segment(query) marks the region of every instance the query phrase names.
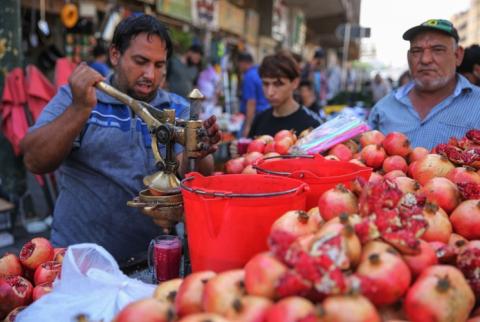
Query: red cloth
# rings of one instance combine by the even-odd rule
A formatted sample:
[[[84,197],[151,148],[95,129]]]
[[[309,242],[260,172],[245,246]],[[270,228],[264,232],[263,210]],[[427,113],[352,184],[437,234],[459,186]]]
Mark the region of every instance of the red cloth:
[[[76,64],[70,60],[71,59],[64,57],[66,58],[61,58],[57,59],[55,69],[55,84],[57,88],[57,89],[62,86],[66,84],[68,84],[68,79],[72,73],[76,66]]]
[[[26,104],[25,81],[22,69],[18,67],[6,75],[1,107],[2,119],[2,130],[5,136],[11,142],[15,155],[17,156],[21,154],[19,143],[28,131],[28,122],[25,114],[24,105]]]
[[[54,96],[56,91],[55,87],[43,74],[36,66],[32,65],[28,65],[26,68],[26,84],[27,104],[31,114],[33,118],[34,123],[45,106]]]

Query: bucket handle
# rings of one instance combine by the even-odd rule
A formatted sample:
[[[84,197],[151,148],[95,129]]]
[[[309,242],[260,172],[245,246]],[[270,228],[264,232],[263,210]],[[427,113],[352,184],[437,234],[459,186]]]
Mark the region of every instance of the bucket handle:
[[[192,193],[198,194],[203,196],[207,196],[223,198],[249,198],[268,197],[272,197],[286,195],[307,189],[304,185],[284,191],[275,192],[267,193],[235,193],[215,192],[205,191],[201,189],[195,189],[188,187],[185,183],[194,179],[194,176],[183,179],[180,184],[181,188],[186,190]]]
[[[255,170],[260,171],[260,172],[275,175],[286,176],[290,176],[291,174],[290,172],[276,171],[269,170],[261,168],[257,164],[262,163],[267,160],[278,159],[287,159],[300,158],[311,159],[315,159],[319,157],[323,158],[324,157],[318,154],[313,155],[307,154],[309,155],[286,155],[274,156],[261,159],[255,162],[252,166]]]

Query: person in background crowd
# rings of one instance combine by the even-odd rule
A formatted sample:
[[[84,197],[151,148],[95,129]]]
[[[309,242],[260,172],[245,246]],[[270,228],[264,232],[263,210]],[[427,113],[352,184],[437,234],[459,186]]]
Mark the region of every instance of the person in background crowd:
[[[237,58],[238,68],[241,74],[243,75],[241,89],[240,112],[245,114],[245,119],[242,132],[242,136],[245,137],[249,133],[254,117],[269,107],[269,104],[265,97],[262,87],[262,83],[258,71],[258,65],[254,65],[253,57],[248,53],[244,52],[239,54]]]
[[[300,74],[298,65],[290,55],[284,52],[280,52],[276,54],[267,56],[263,60],[259,68],[259,72],[262,82],[263,90],[268,101],[272,106],[256,116],[249,132],[248,137],[252,138],[256,136],[266,134],[274,136],[278,132],[285,129],[289,130],[293,130],[298,134],[304,130],[311,127],[316,128],[322,121],[318,114],[308,109],[295,101],[293,94],[300,81]]]
[[[398,80],[398,86],[396,87],[401,87],[407,84],[411,81],[411,76],[409,71],[408,70],[404,72],[400,75],[400,76]]]
[[[312,82],[317,100],[321,105],[325,105],[328,93],[328,84],[325,69],[325,54],[322,48],[316,50],[312,59],[310,63],[306,64],[304,69],[301,74],[301,80],[309,80]]]
[[[464,57],[461,64],[457,68],[457,73],[459,73],[469,80],[473,84],[480,87],[480,46],[475,44],[465,49],[464,53]]]
[[[129,16],[120,22],[115,29],[109,55],[114,71],[107,79],[82,62],[75,70],[69,80],[69,85],[63,86],[45,108],[36,122],[21,143],[26,167],[35,174],[47,173],[59,168],[60,190],[54,211],[51,239],[54,247],[64,247],[75,243],[91,242],[103,246],[120,262],[147,250],[150,240],[163,232],[161,228],[154,224],[151,218],[126,205],[127,201],[133,199],[145,187],[142,178],[158,170],[151,146],[151,137],[146,124],[125,105],[102,91],[96,90],[95,86],[99,81],[104,81],[134,98],[148,103],[157,109],[174,108],[177,116],[186,120],[189,116],[189,102],[181,97],[158,88],[164,79],[167,60],[172,50],[171,42],[167,28],[151,15]],[[197,162],[198,170],[206,175],[213,172],[213,154],[220,139],[218,127],[213,116],[204,122],[210,147]],[[181,146],[177,145],[175,150],[179,164],[179,176],[186,172],[187,161]],[[162,224],[167,229],[175,223],[166,218]],[[161,209],[153,210],[144,209],[145,212],[153,211],[162,216]],[[160,146],[162,155],[165,156],[165,147]]]
[[[375,105],[369,116],[369,123],[372,129],[376,129],[386,134],[393,131],[398,131],[407,135],[413,147],[422,146],[429,149],[441,143],[447,142],[450,137],[462,137],[469,129],[480,128],[480,88],[473,85],[465,78],[456,72],[456,67],[461,63],[463,56],[463,50],[458,44],[459,37],[457,31],[449,20],[431,19],[406,31],[403,35],[403,39],[410,41],[410,47],[407,55],[409,68],[413,81],[386,96]]]
[[[99,73],[103,76],[106,77],[111,72],[110,68],[107,63],[108,57],[108,52],[107,48],[103,45],[104,44],[100,42],[93,48],[92,52],[93,60],[88,65]]]
[[[302,105],[306,107],[310,110],[320,115],[321,109],[321,108],[317,101],[311,81],[307,80],[302,80],[299,85],[299,95],[301,100],[300,101]]]
[[[167,71],[167,87],[169,91],[186,98],[192,90],[194,85],[195,85],[198,77],[203,56],[203,51],[202,46],[193,44],[184,55],[173,55],[169,61]]]
[[[383,79],[381,75],[377,73],[374,78],[372,84],[371,82],[372,98],[374,103],[378,102],[379,100],[385,96],[391,91],[391,87],[389,83],[389,82],[384,79]]]
[[[202,103],[203,110],[202,115],[202,119],[205,119],[213,115],[214,109],[217,103],[218,96],[220,88],[220,77],[217,72],[213,64],[209,64],[199,75],[197,85],[198,88],[204,96],[205,98]]]

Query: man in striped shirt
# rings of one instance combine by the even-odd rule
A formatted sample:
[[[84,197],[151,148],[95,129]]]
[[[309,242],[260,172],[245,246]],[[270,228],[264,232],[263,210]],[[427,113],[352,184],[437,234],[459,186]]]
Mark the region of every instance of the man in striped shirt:
[[[461,75],[456,73],[456,67],[462,62],[464,51],[458,44],[459,36],[452,23],[446,20],[432,19],[410,29],[404,33],[403,38],[411,42],[407,55],[412,81],[386,96],[375,105],[369,116],[369,124],[373,129],[377,129],[386,134],[393,131],[398,131],[407,135],[413,147],[422,146],[430,149],[440,143],[447,142],[450,137],[462,137],[469,129],[480,128],[480,88],[476,87]]]

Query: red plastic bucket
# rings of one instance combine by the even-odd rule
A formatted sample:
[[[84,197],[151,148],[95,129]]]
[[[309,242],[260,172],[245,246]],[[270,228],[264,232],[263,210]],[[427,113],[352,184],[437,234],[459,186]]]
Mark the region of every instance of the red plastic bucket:
[[[260,173],[264,173],[293,178],[301,180],[309,185],[310,190],[307,194],[307,199],[306,208],[307,210],[318,205],[318,200],[322,193],[338,184],[342,183],[350,188],[352,181],[357,177],[362,177],[368,181],[373,169],[367,167],[363,167],[349,162],[330,160],[326,160],[323,156],[317,154],[315,155],[309,155],[301,156],[287,155],[263,159],[256,162],[253,167]]]
[[[260,252],[267,250],[267,237],[273,222],[287,211],[298,209],[305,210],[306,196],[308,185],[300,180],[267,175],[257,175],[235,174],[205,177],[197,173],[189,173],[181,183],[181,189],[184,202],[185,218],[191,262],[193,271],[210,270],[218,272],[231,269],[243,267],[250,258]]]

